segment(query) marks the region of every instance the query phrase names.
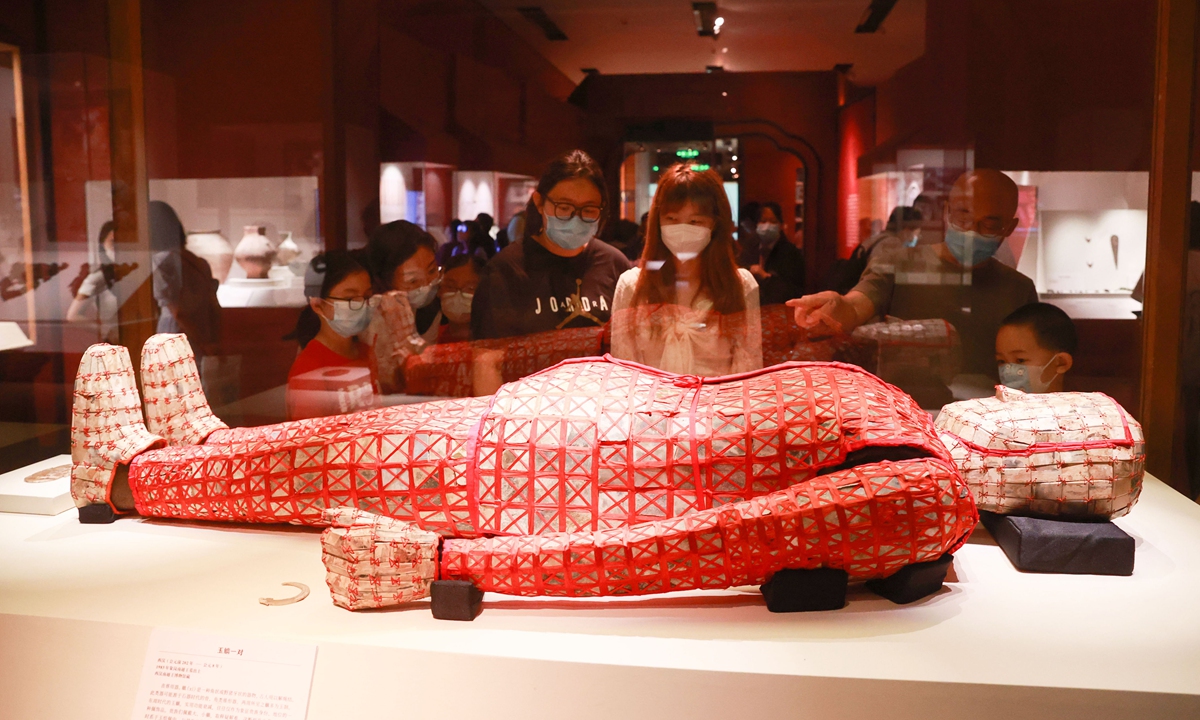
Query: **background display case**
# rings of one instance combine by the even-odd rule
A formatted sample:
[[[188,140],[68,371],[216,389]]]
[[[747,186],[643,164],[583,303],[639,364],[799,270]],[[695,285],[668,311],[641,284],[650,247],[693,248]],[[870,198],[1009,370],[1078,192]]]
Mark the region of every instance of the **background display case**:
[[[454,166],[427,162],[391,162],[380,164],[380,222],[386,223],[398,220],[406,220],[422,227],[432,234],[442,243],[447,239],[446,228],[452,216],[451,191],[455,170]]]
[[[481,213],[491,214],[497,227],[503,227],[518,212],[525,208],[536,186],[536,179],[526,175],[487,171],[457,171],[453,173],[455,218],[462,220],[471,220]]]
[[[735,226],[739,222],[740,190],[739,142],[737,138],[719,138],[709,141],[669,142],[625,142],[625,157],[621,171],[621,218],[636,222],[648,211],[658,186],[659,174],[677,163],[689,162],[697,170],[713,169],[720,176],[731,206]],[[798,192],[803,193],[803,179],[798,175]]]

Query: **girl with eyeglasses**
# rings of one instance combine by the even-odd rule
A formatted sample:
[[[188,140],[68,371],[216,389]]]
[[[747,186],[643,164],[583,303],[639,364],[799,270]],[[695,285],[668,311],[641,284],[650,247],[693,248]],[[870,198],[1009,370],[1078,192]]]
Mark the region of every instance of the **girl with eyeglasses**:
[[[302,348],[289,372],[287,394],[289,419],[301,419],[347,413],[372,407],[376,402],[377,388],[371,367],[369,347],[357,337],[366,330],[374,303],[370,277],[365,267],[351,252],[334,250],[315,256],[305,272],[305,295],[308,301],[291,336],[297,339]]]
[[[617,279],[630,265],[622,253],[596,237],[604,228],[607,209],[607,188],[600,168],[594,160],[581,150],[575,150],[552,161],[539,181],[526,208],[523,233],[486,265],[473,299],[471,315],[472,336],[477,340],[510,337],[566,328],[603,326],[609,320]],[[477,391],[490,392],[496,389],[477,386]]]
[[[612,355],[675,373],[703,376],[719,376],[762,368],[761,329],[758,285],[749,271],[737,267],[732,234],[734,227],[730,205],[718,175],[711,170],[697,171],[682,163],[667,169],[660,178],[648,218],[645,245],[639,266],[624,273],[617,284],[612,323]]]

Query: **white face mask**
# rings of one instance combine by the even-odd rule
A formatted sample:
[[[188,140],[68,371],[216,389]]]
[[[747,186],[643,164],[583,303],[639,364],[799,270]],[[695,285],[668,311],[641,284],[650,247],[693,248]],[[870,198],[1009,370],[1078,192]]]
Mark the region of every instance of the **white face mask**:
[[[427,307],[437,295],[438,281],[430,284],[407,292],[407,297],[411,306],[414,310]]]
[[[349,301],[329,299],[324,300],[333,307],[333,318],[325,317],[332,331],[343,337],[352,337],[366,329],[371,319],[371,308],[370,304],[364,304],[359,307],[352,309]]]
[[[756,227],[756,233],[762,242],[769,245],[774,243],[779,239],[781,231],[781,225],[777,223],[761,222]]]
[[[661,225],[660,229],[663,242],[677,259],[685,261],[698,257],[711,240],[711,229],[703,226],[679,223],[680,224]]]
[[[441,297],[441,309],[452,323],[466,323],[470,317],[474,294],[461,291],[444,293]]]

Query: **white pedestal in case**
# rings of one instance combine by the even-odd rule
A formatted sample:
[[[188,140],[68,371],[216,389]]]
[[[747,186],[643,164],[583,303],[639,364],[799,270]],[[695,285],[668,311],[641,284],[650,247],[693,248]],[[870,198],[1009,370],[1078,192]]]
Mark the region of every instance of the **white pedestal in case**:
[[[32,483],[26,481],[26,478],[35,473],[71,464],[71,455],[64,454],[0,475],[0,513],[23,513],[43,515],[57,515],[75,507],[70,494],[70,483],[69,470],[65,477],[49,481]]]
[[[1133,577],[1043,575],[1018,573],[981,528],[957,554],[948,582],[939,593],[904,607],[854,588],[844,610],[780,615],[769,613],[755,588],[618,599],[541,599],[486,595],[482,615],[472,623],[433,620],[425,601],[400,609],[354,613],[333,606],[324,585],[317,531],[303,528],[216,525],[124,518],[111,525],[80,526],[72,512],[56,517],[0,514],[0,716],[8,720],[77,718],[129,720],[147,642],[155,625],[319,645],[309,720],[368,718],[934,718],[1200,718],[1200,507],[1149,477],[1142,499],[1129,516],[1116,522],[1138,542]],[[286,581],[305,582],[313,592],[293,606],[265,607],[257,598],[292,596]]]

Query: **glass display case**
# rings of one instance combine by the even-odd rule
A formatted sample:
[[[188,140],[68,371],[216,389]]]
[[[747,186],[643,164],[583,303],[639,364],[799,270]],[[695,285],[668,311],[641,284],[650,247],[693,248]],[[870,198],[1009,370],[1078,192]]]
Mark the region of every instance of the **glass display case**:
[[[740,187],[739,142],[737,138],[719,138],[709,141],[667,142],[625,142],[625,157],[621,171],[621,195],[620,218],[636,222],[648,211],[657,188],[659,175],[669,167],[678,163],[689,162],[694,169],[703,170],[711,168],[720,176],[733,213],[734,224],[739,223]],[[802,193],[803,178],[797,177],[798,194]]]
[[[524,210],[536,186],[536,179],[526,175],[487,171],[456,171],[454,175],[454,199],[455,217],[461,220],[471,220],[481,213],[490,214],[494,219],[497,227],[505,226],[517,212]]]
[[[178,216],[187,235],[186,248],[206,261],[219,284],[217,295],[222,307],[303,307],[303,280],[305,264],[324,248],[318,229],[318,177],[298,177],[155,179],[149,180],[149,199],[168,203]],[[88,249],[75,251],[79,264],[99,262],[99,229],[112,218],[111,185],[109,181],[86,182]],[[143,262],[125,282],[135,285],[143,281],[150,269]]]
[[[995,258],[1032,279],[1040,295],[1066,307],[1073,316],[1096,318],[1129,318],[1141,305],[1130,297],[1145,268],[1147,220],[1148,172],[1069,172],[1004,171],[1019,186],[1018,226],[996,252]],[[899,170],[890,170],[859,178],[847,212],[846,228],[855,234],[855,245],[883,232],[894,208],[917,204],[922,209],[931,208],[939,217],[924,219],[921,243],[940,242],[938,227],[947,194],[943,168],[920,164]]]
[[[380,221],[385,224],[399,219],[415,223],[435,236],[441,244],[448,238],[446,228],[452,216],[452,193],[447,191],[452,188],[456,169],[450,165],[422,162],[390,162],[381,164],[380,175]]]

